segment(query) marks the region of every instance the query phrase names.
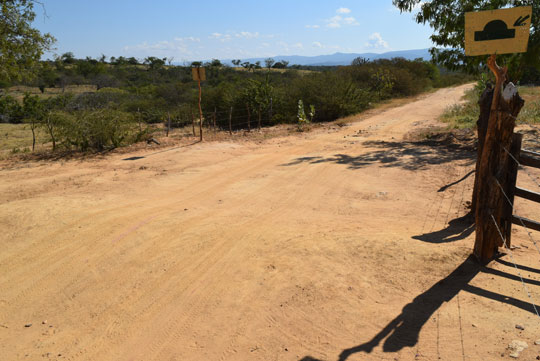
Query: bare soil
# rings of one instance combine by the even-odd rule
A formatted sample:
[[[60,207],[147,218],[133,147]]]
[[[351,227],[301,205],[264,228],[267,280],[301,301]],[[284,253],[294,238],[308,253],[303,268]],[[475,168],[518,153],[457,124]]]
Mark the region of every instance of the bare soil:
[[[517,339],[529,344],[519,359],[534,360],[540,353],[540,319],[529,302],[540,299],[540,254],[523,229],[516,227],[513,236],[514,251],[481,268],[470,257],[475,232],[467,214],[474,176],[474,144],[470,134],[437,134],[437,118],[446,106],[458,102],[467,86],[439,90],[400,107],[379,110],[343,126],[321,127],[308,132],[243,142],[219,141],[125,151],[87,159],[17,162],[3,161],[0,179],[0,360],[182,361],[189,360],[493,360],[509,358],[508,343]],[[538,205],[516,201],[516,213],[526,217],[540,219]],[[520,171],[519,186],[539,190],[526,173]],[[531,298],[526,294],[518,272],[523,278]],[[540,241],[540,233],[531,232],[532,237]]]

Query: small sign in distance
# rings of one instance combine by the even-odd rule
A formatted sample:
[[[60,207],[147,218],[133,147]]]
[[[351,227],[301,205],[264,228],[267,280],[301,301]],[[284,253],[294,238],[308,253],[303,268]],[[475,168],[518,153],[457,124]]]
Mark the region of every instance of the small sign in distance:
[[[194,81],[205,81],[206,79],[205,72],[205,68],[203,67],[193,67],[192,70],[192,76]]]
[[[532,11],[532,6],[525,6],[512,8],[487,11],[473,12],[469,12],[465,13],[465,55],[470,56],[492,54],[521,53],[527,51],[528,41],[530,30]]]

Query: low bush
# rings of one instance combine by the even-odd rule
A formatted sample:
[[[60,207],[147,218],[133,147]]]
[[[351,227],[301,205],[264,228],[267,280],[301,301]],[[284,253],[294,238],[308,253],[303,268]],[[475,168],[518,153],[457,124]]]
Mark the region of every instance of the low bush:
[[[92,150],[97,151],[101,151],[133,143],[141,139],[148,132],[147,128],[141,129],[132,114],[116,110],[105,109],[103,110],[85,110],[72,113],[62,112],[58,112],[54,114],[56,126],[56,130],[58,142],[66,148],[84,151]]]

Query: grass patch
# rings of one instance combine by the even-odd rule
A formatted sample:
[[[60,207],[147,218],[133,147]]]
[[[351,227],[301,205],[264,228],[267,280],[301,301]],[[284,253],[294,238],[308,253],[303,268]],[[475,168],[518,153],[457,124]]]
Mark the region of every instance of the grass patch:
[[[476,122],[479,116],[479,109],[478,102],[479,96],[476,90],[474,88],[469,90],[464,94],[462,103],[453,105],[447,108],[441,116],[440,118],[443,122],[448,123],[449,128],[456,129],[464,129],[476,127]]]
[[[32,135],[29,124],[10,124],[0,123],[0,157],[4,157],[12,154],[30,152],[32,147]],[[44,130],[38,128],[36,131],[36,149],[43,149],[45,146],[41,143],[48,142],[48,138]]]
[[[439,119],[448,124],[448,127],[452,129],[459,129],[474,128],[479,115],[479,108],[478,103],[479,95],[477,89],[471,89],[464,94],[463,103],[453,105],[447,108]],[[535,124],[540,123],[540,87],[524,86],[519,88],[520,96],[525,100],[525,104],[518,117],[517,124]]]

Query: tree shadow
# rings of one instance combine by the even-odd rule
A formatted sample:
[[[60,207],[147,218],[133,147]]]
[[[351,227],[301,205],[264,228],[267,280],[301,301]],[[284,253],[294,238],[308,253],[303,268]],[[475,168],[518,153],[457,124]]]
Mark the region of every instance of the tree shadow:
[[[411,237],[424,242],[437,244],[453,242],[464,239],[473,233],[475,229],[474,218],[469,214],[464,215],[464,216],[451,220],[446,228],[437,231]]]
[[[201,142],[200,140],[199,140],[192,143],[175,147],[170,148],[150,153],[144,156],[135,156],[127,158],[121,159],[124,161],[132,161],[146,158],[147,157],[158,154],[175,150],[192,146]]]
[[[334,163],[347,165],[349,169],[359,169],[375,163],[381,163],[383,167],[400,167],[409,170],[419,170],[434,164],[442,164],[459,160],[468,160],[472,163],[475,159],[476,154],[474,150],[474,145],[470,144],[458,139],[454,136],[441,134],[437,137],[431,139],[419,141],[403,141],[399,142],[379,141],[367,141],[362,144],[368,148],[379,148],[377,150],[355,156],[344,154],[336,154],[330,157],[322,157],[318,156],[297,158],[281,166],[292,166],[304,163],[312,164],[327,163]]]
[[[478,264],[472,255],[446,277],[438,282],[404,306],[401,313],[391,321],[369,341],[350,348],[344,349],[338,357],[338,361],[345,361],[352,355],[358,353],[370,353],[383,341],[382,352],[397,352],[406,347],[412,347],[417,344],[421,329],[443,303],[452,300],[461,290],[510,305],[535,314],[532,304],[518,299],[470,285],[470,281],[480,272],[485,272],[493,275],[519,281],[518,277],[503,271],[485,267]],[[317,359],[307,355],[302,361],[318,361]],[[526,283],[538,285],[539,281],[524,279]]]

